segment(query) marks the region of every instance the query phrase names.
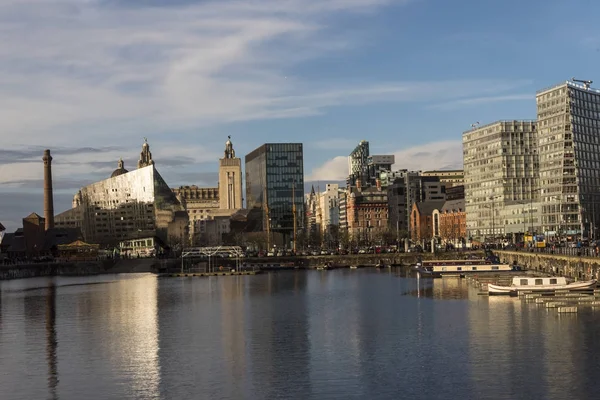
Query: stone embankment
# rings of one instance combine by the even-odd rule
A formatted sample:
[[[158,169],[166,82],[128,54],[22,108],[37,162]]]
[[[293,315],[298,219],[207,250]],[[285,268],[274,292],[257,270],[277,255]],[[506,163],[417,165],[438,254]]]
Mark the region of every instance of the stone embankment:
[[[579,280],[599,279],[600,275],[600,258],[581,256],[582,257],[522,251],[497,251],[498,254],[503,262],[512,264],[515,263],[528,269],[542,273],[553,275],[564,276]]]
[[[157,272],[159,268],[179,264],[178,260],[162,260],[150,258],[145,259],[102,260],[96,261],[74,262],[38,263],[26,264],[22,264],[0,265],[0,280],[17,279],[47,276],[81,276],[116,273],[132,273]]]
[[[79,262],[47,263],[0,265],[0,280],[16,279],[45,276],[79,276],[112,273],[129,273],[178,271],[181,265],[181,259],[141,259],[132,259],[110,260]],[[425,253],[399,253],[377,254],[363,254],[336,256],[308,256],[251,258],[243,259],[243,263],[255,265],[261,265],[292,264],[301,268],[314,268],[329,263],[336,266],[373,266],[381,261],[387,265],[411,265],[416,263],[419,258],[426,259],[449,259],[464,258],[468,255],[484,256],[482,252],[442,252],[437,254]],[[235,259],[220,259],[214,265],[235,267]]]

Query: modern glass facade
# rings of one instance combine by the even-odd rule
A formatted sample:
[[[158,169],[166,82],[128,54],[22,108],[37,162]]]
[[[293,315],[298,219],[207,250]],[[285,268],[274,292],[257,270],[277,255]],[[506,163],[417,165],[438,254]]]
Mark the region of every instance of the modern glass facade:
[[[80,219],[75,225],[81,227],[85,241],[92,243],[107,244],[114,244],[122,240],[144,236],[150,237],[157,236],[166,242],[179,241],[186,237],[187,215],[179,201],[152,164],[133,171],[124,173],[82,188],[75,196],[74,208],[56,216],[57,226],[68,226],[76,221],[69,221],[75,216]]]
[[[299,143],[266,143],[245,156],[246,190],[246,204],[249,209],[255,208],[261,210],[260,216],[262,220],[262,230],[280,233],[283,235],[285,243],[290,243],[293,237],[294,218],[293,213],[293,204],[296,204],[296,224],[297,230],[302,229],[304,222],[304,202],[303,145]]]
[[[569,81],[538,92],[536,96],[539,132],[541,222],[547,235],[596,237],[600,214],[600,91],[578,83]]]
[[[360,180],[361,186],[366,187],[369,173],[368,165],[369,149],[369,142],[363,139],[350,154],[348,158],[349,170],[349,175],[347,179],[347,186],[356,186],[357,180]]]

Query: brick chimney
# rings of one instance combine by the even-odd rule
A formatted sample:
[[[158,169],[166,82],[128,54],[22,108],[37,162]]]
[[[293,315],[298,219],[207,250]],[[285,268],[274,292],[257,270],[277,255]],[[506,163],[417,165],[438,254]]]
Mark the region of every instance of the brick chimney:
[[[43,154],[44,170],[44,210],[45,226],[45,230],[48,230],[54,227],[53,193],[52,180],[51,164],[52,158],[50,154],[50,150],[46,149]]]
[[[378,191],[381,191],[382,190],[381,181],[378,177],[376,180],[376,187]]]

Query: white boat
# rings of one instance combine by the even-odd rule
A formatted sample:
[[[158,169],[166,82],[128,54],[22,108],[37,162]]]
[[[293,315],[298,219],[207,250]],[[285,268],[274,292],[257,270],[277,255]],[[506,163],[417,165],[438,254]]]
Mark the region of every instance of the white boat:
[[[596,280],[583,281],[568,283],[565,277],[529,277],[519,276],[513,278],[510,286],[504,286],[488,284],[488,292],[490,295],[495,294],[516,294],[520,291],[530,291],[535,292],[561,290],[569,290],[573,291],[590,289],[596,286],[597,282]]]

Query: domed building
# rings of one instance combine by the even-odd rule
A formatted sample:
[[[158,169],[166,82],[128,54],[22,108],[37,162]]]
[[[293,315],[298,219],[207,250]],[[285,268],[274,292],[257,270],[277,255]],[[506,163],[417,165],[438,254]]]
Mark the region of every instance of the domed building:
[[[118,168],[112,172],[114,173],[111,174],[111,178],[117,177],[117,176],[128,173],[129,171],[124,168],[124,163],[122,159],[119,159],[118,164]]]

